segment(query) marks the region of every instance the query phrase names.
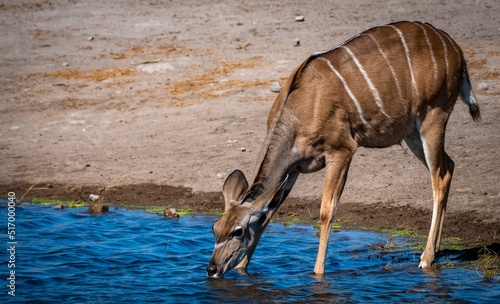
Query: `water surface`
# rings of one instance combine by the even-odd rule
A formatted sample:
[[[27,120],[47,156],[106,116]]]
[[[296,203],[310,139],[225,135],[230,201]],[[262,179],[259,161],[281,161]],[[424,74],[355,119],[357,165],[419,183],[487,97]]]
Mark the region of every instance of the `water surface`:
[[[366,231],[342,230],[331,235],[325,277],[321,280],[312,274],[316,255],[318,240],[315,229],[309,225],[297,225],[287,226],[277,223],[270,224],[261,240],[246,275],[230,270],[223,279],[207,279],[205,269],[210,258],[214,242],[211,228],[216,216],[186,216],[176,220],[168,220],[159,215],[139,211],[111,208],[109,213],[99,216],[90,216],[84,208],[70,208],[59,210],[37,205],[16,207],[16,298],[8,296],[5,284],[1,285],[2,293],[0,299],[2,303],[142,303],[223,303],[227,302],[258,303],[349,302],[353,303],[378,302],[493,303],[500,298],[500,284],[498,279],[486,280],[474,269],[457,263],[440,271],[425,272],[417,268],[420,253],[408,248],[409,240],[397,237],[394,242],[406,248],[387,250],[374,250],[370,245],[387,243],[389,235]],[[3,253],[1,267],[2,278],[8,276],[7,255]],[[2,226],[2,234],[7,245],[7,228]],[[2,208],[2,218],[7,219],[5,203]]]

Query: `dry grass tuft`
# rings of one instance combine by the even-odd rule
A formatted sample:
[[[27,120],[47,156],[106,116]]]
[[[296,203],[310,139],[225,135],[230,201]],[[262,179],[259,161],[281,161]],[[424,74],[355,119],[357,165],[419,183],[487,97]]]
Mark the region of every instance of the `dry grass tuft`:
[[[197,94],[205,98],[214,98],[222,95],[221,91],[237,88],[246,88],[258,86],[268,86],[274,81],[268,80],[247,80],[235,79],[220,81],[220,77],[228,76],[238,69],[249,69],[254,68],[259,64],[256,62],[262,58],[259,56],[254,56],[242,62],[230,62],[226,60],[219,60],[220,67],[209,70],[203,74],[188,79],[182,80],[169,86],[169,93],[173,95],[180,95],[189,92],[198,92]],[[208,86],[210,88],[209,93],[205,90]]]
[[[484,246],[479,252],[479,264],[476,268],[476,273],[485,281],[495,281],[497,276],[500,276],[500,257],[498,253]]]
[[[154,47],[150,47],[146,45],[137,45],[132,47],[128,50],[123,53],[111,53],[111,57],[116,60],[130,59],[138,57],[143,58],[162,57],[169,56],[175,54],[179,54],[192,53],[193,51],[183,46],[167,45],[161,45]]]
[[[52,72],[44,73],[38,73],[37,75],[44,77],[69,79],[88,80],[96,82],[100,82],[107,79],[111,78],[115,78],[129,76],[135,76],[137,73],[137,71],[133,69],[122,67],[112,69],[104,70],[95,69],[91,70],[61,70]]]

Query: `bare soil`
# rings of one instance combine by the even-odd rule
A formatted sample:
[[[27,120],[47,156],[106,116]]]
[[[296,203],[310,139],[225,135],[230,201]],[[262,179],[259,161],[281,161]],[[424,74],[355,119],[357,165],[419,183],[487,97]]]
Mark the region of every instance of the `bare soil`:
[[[500,3],[494,0],[474,1],[305,1],[167,1],[1,1],[0,6],[1,101],[0,106],[0,194],[5,197],[9,191],[32,197],[88,201],[90,194],[98,194],[106,202],[129,205],[157,205],[192,209],[196,212],[221,212],[223,208],[221,190],[224,179],[236,167],[251,175],[265,132],[267,114],[276,96],[270,89],[271,84],[283,81],[309,54],[329,49],[361,31],[374,26],[401,20],[427,21],[449,33],[462,47],[466,55],[474,88],[481,107],[483,123],[473,123],[463,103],[458,102],[448,126],[446,148],[456,164],[444,230],[444,237],[455,237],[471,244],[490,244],[498,241],[500,230],[500,106],[498,99],[500,92]],[[432,205],[432,191],[428,172],[404,145],[383,149],[360,149],[354,159],[337,217],[339,223],[354,227],[409,229],[426,234],[430,224]],[[279,217],[295,216],[305,220],[318,220],[323,172],[300,176],[288,200],[280,208]],[[294,20],[299,14],[306,18],[302,23]],[[294,48],[294,39],[300,39],[300,46]]]

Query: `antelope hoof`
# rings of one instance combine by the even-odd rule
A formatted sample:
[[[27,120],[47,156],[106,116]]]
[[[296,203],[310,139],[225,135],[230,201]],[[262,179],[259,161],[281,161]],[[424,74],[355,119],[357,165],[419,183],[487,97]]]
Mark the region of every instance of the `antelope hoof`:
[[[323,277],[325,273],[324,268],[323,266],[323,268],[319,267],[315,267],[314,269],[314,273],[316,276]]]
[[[419,268],[422,269],[423,269],[427,268],[431,265],[425,261],[421,261],[419,265]]]
[[[431,267],[431,265],[434,259],[434,254],[426,254],[426,251],[424,251],[424,252],[421,256],[421,260],[419,266],[420,269],[425,269]]]

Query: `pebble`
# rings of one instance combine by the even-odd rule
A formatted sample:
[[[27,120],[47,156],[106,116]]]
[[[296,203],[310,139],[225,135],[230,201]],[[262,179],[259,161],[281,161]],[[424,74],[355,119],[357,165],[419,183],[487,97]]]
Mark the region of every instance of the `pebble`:
[[[246,148],[242,147],[240,149],[241,152],[246,152]]]
[[[89,197],[90,201],[94,202],[98,200],[99,199],[99,195],[90,194]]]
[[[217,175],[217,179],[222,180],[226,177],[225,176],[223,173],[218,173]]]
[[[54,205],[53,209],[64,209],[64,205],[62,204],[56,204],[58,205]]]
[[[70,65],[69,64],[68,62],[64,62],[62,65],[66,67]]]
[[[137,70],[151,74],[158,73],[167,73],[170,71],[174,71],[177,69],[171,64],[166,62],[152,63],[147,62],[145,63],[137,66]]]
[[[302,15],[298,15],[300,16],[296,16],[295,19],[296,22],[301,22],[305,21],[305,17]]]
[[[238,140],[227,140],[226,142],[226,146],[229,147],[230,147],[234,144],[238,143]]]
[[[278,82],[274,82],[276,83],[271,84],[270,90],[275,93],[279,93],[281,91],[282,87],[282,85]]]
[[[176,219],[179,218],[179,215],[175,208],[167,208],[164,210],[164,214],[165,218],[172,218]]]
[[[488,88],[490,88],[488,84],[484,82],[480,82],[482,83],[479,83],[477,87],[478,87],[478,90],[482,91],[486,91],[490,89]]]
[[[293,46],[296,47],[300,46],[300,40],[297,38],[293,40]]]
[[[92,41],[96,38],[94,36],[90,36],[88,37],[87,38],[88,41]]]
[[[90,205],[88,209],[89,214],[94,215],[101,214],[105,213],[109,211],[109,207],[108,206],[101,203],[95,203],[91,205]]]

